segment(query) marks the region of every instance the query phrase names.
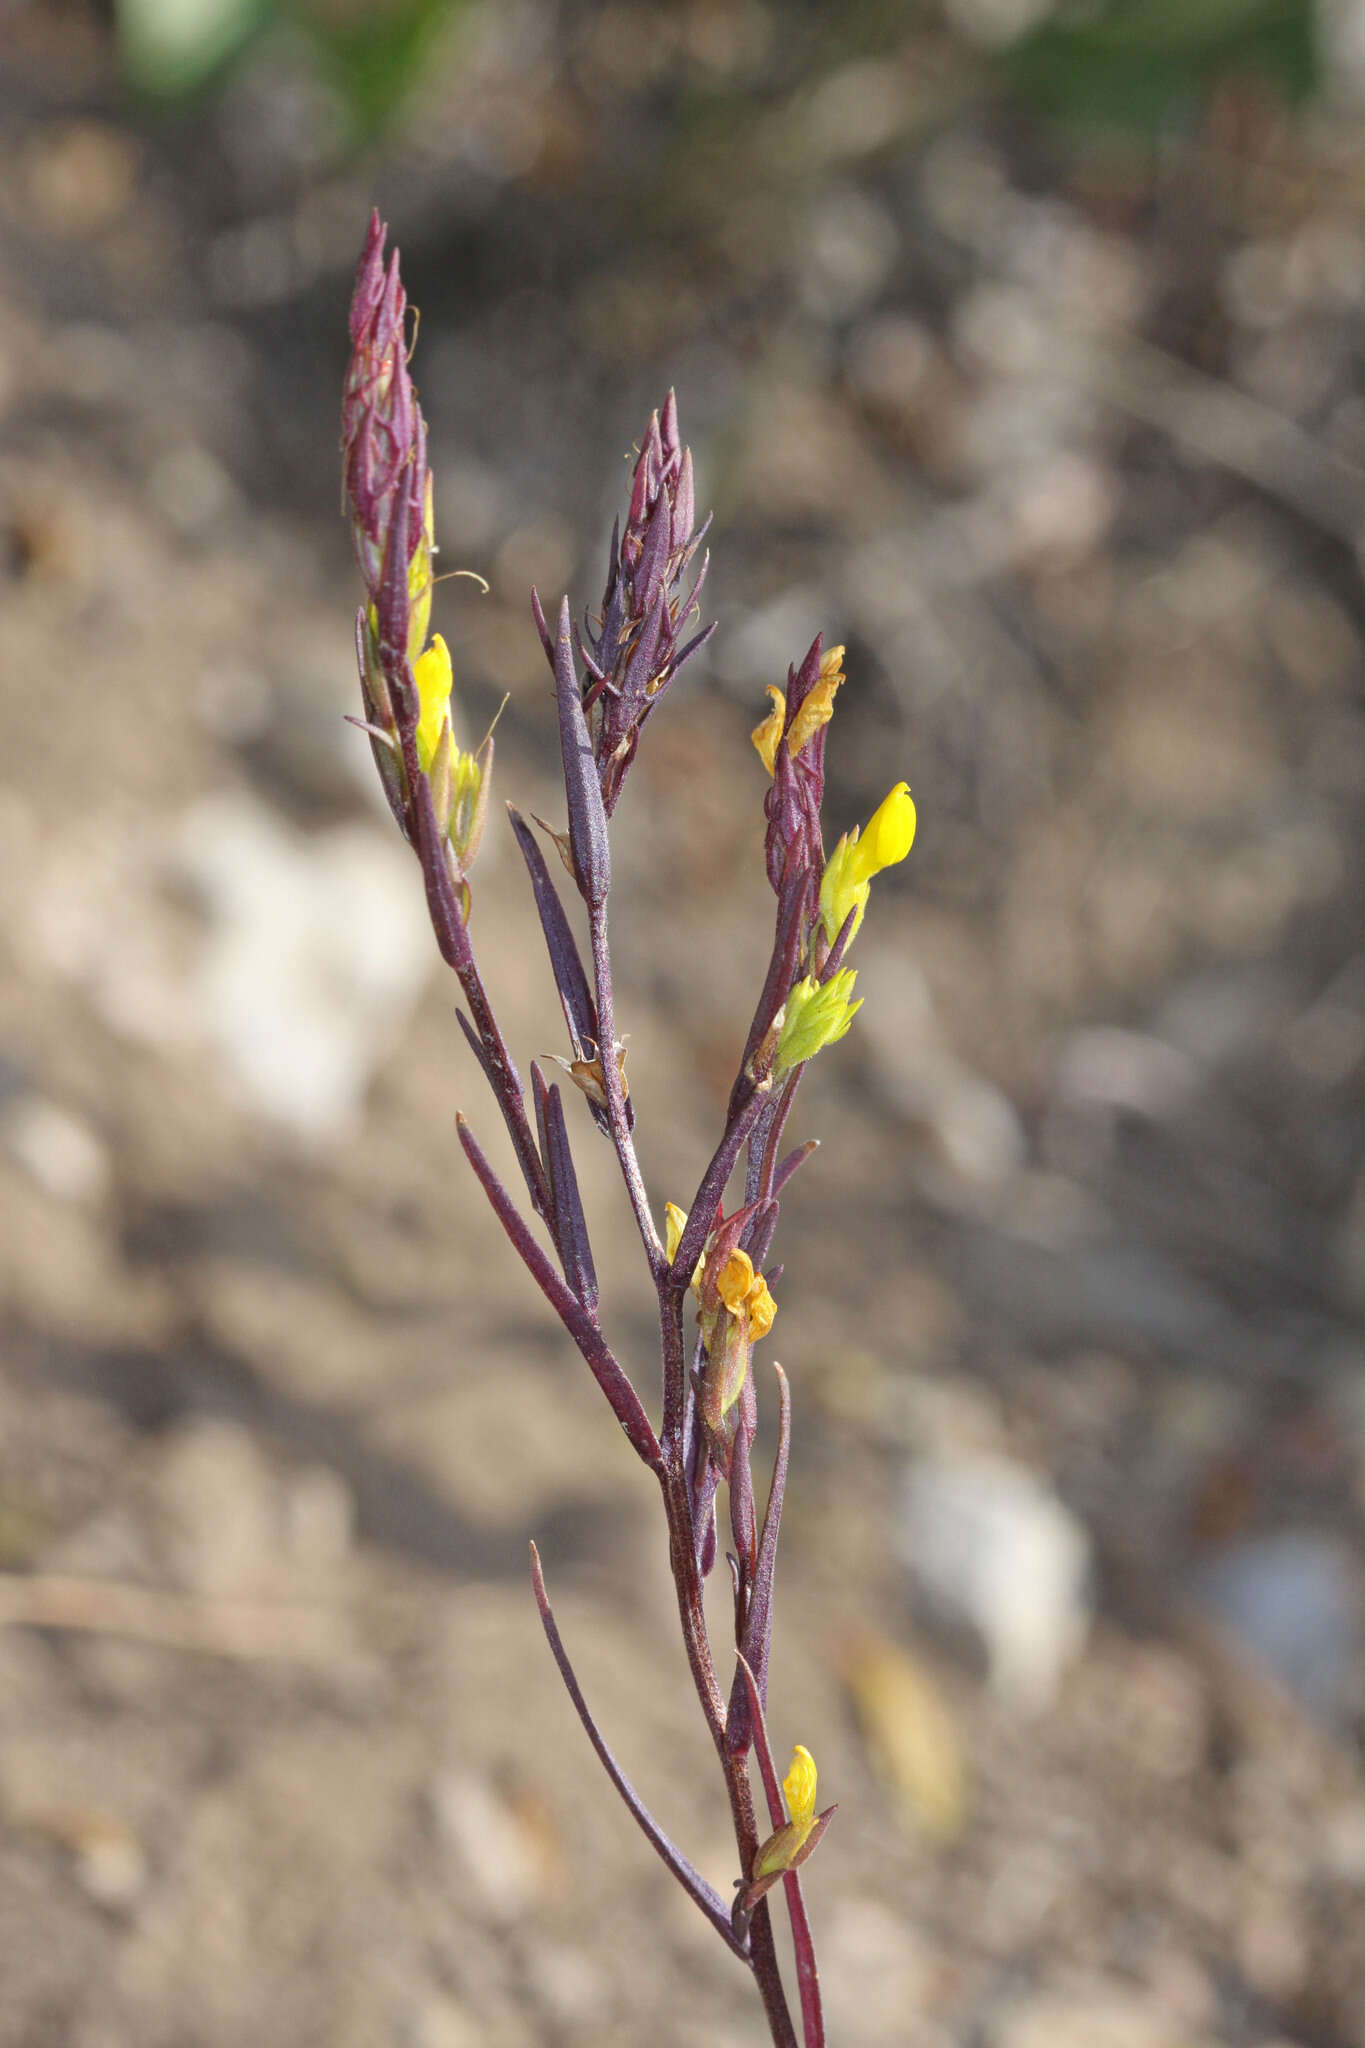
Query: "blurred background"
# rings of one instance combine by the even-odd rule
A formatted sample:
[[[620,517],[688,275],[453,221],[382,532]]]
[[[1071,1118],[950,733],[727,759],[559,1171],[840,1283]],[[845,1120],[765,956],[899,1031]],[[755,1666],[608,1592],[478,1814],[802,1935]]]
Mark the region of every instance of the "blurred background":
[[[1362,1508],[1365,1503],[1365,711],[1360,540],[1365,532],[1365,7],[1357,0],[791,0],[576,5],[570,0],[5,0],[0,32],[0,1973],[3,2048],[744,2047],[763,2039],[748,1981],[652,1858],[598,1771],[548,1660],[525,1576],[534,1534],[581,1681],[641,1792],[723,1893],[736,1877],[725,1811],[677,1647],[653,1495],[467,1176],[453,1115],[498,1139],[360,735],[336,426],[350,279],[371,203],[391,224],[414,301],[444,564],[482,572],[437,593],[466,744],[499,710],[497,794],[555,818],[552,712],[527,589],[595,604],[638,436],[671,383],[715,524],[706,609],[721,628],[651,732],[618,815],[614,938],[643,1161],[656,1202],[686,1200],[710,1151],[769,941],[758,762],[746,735],[817,628],[849,650],[830,752],[830,839],[906,776],[920,805],[919,843],[877,890],[861,943],[858,1028],[808,1076],[794,1134],[825,1141],[785,1201],[775,1342],[796,1406],[771,1708],[774,1744],[808,1743],[840,1813],[807,1878],[839,2048],[1361,2048],[1365,2041]],[[475,937],[517,1059],[565,1048],[519,862],[495,815],[476,874]],[[653,1324],[606,1151],[583,1115],[574,1130],[618,1351],[650,1391]]]

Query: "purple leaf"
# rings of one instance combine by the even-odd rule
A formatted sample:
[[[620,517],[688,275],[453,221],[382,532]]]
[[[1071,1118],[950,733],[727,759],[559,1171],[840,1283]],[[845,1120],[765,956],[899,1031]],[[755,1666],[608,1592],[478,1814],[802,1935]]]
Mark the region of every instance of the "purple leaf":
[[[599,1055],[599,1029],[597,1012],[574,937],[542,853],[529,826],[510,802],[507,813],[527,867],[557,989],[576,1060],[591,1060]]]
[[[557,1219],[557,1236],[565,1277],[573,1291],[595,1319],[598,1302],[598,1286],[559,1088],[553,1084],[549,1089],[545,1108],[546,1158]]]
[[[562,601],[554,651],[554,664],[563,768],[569,820],[569,835],[579,888],[590,908],[597,909],[605,902],[610,884],[610,856],[605,809],[573,658],[570,614],[567,598]]]
[[[637,1454],[655,1473],[663,1470],[659,1443],[632,1383],[606,1343],[592,1316],[556,1271],[473,1136],[463,1115],[457,1116],[457,1135],[474,1171],[513,1246],[578,1347]]]

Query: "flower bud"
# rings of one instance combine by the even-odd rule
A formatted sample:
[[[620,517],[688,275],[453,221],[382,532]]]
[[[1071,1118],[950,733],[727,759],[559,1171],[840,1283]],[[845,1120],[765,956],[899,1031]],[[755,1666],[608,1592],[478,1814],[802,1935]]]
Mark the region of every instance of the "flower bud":
[[[822,1048],[844,1037],[863,999],[851,1000],[856,971],[842,968],[821,985],[809,976],[797,982],[789,993],[774,1060],[774,1074],[780,1074],[813,1057]]]
[[[748,1884],[741,1886],[735,1909],[736,1920],[745,1926],[757,1903],[785,1873],[799,1868],[813,1852],[837,1808],[833,1806],[816,1815],[817,1772],[813,1757],[805,1747],[797,1744],[783,1787],[790,1819],[767,1838],[755,1854]]]

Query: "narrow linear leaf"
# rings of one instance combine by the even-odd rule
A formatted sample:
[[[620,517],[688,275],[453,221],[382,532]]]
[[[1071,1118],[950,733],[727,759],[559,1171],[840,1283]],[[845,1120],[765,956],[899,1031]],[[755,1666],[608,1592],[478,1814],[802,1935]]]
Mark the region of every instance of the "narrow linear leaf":
[[[545,1118],[546,1136],[546,1162],[551,1182],[558,1225],[557,1235],[565,1278],[577,1297],[595,1318],[598,1304],[598,1286],[559,1087],[553,1084],[548,1089]]]
[[[600,1049],[597,1011],[568,919],[535,836],[518,811],[509,803],[507,813],[527,868],[556,986],[576,1058],[580,1060],[596,1058]]]
[[[663,1469],[659,1443],[636,1391],[590,1315],[552,1265],[473,1136],[462,1114],[456,1120],[458,1138],[500,1222],[526,1267],[578,1347],[637,1454],[654,1472]]]
[[[749,1961],[748,1945],[736,1936],[723,1901],[658,1825],[639,1798],[596,1725],[569,1660],[550,1606],[536,1544],[530,1543],[531,1572],[533,1589],[547,1641],[569,1696],[597,1756],[633,1818],[670,1871],[730,1947],[742,1960]]]
[[[570,838],[579,887],[590,909],[597,910],[605,903],[610,885],[610,857],[606,812],[573,658],[571,620],[567,597],[561,603],[554,653],[555,681]]]

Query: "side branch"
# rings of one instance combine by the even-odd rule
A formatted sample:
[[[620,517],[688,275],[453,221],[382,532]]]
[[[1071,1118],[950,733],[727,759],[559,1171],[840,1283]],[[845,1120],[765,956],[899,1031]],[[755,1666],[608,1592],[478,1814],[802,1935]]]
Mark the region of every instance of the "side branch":
[[[549,1646],[570,1697],[597,1756],[633,1818],[669,1870],[737,1956],[749,1963],[749,1947],[734,1934],[729,1913],[718,1893],[699,1874],[645,1808],[615,1758],[592,1717],[565,1650],[550,1606],[536,1544],[530,1543],[531,1576],[535,1598]]]
[[[457,1116],[457,1131],[462,1148],[516,1251],[580,1350],[634,1449],[651,1471],[663,1472],[660,1445],[633,1385],[611,1351],[593,1317],[569,1288],[529,1229],[490,1162],[485,1157],[462,1114]]]

